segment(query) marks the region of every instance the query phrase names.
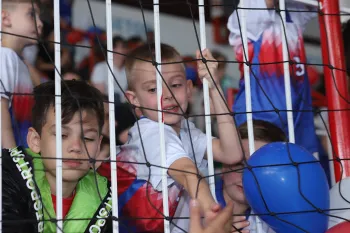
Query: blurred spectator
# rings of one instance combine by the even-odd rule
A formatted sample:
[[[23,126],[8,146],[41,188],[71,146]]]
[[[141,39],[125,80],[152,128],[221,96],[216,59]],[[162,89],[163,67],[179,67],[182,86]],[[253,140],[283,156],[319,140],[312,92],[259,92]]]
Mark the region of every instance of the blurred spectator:
[[[82,80],[82,79],[79,73],[73,69],[69,69],[62,72],[62,79],[65,80]]]
[[[129,50],[130,51],[144,44],[144,42],[141,37],[137,36],[132,36],[134,37],[130,37],[127,41],[127,45]]]
[[[38,58],[36,64],[36,66],[38,69],[43,75],[44,76],[50,80],[54,80],[55,76],[55,68],[54,61],[55,53],[54,32],[55,31],[51,30],[46,38],[44,38],[44,42],[40,44]],[[72,61],[70,53],[66,48],[62,47],[61,48],[61,67],[62,69],[66,69],[72,66]]]
[[[213,51],[212,54],[214,58],[218,61],[218,72],[217,74],[220,81],[221,86],[224,92],[225,97],[227,98],[227,92],[229,88],[236,88],[238,87],[238,83],[236,80],[237,84],[236,86],[235,81],[232,76],[230,76],[226,74],[226,65],[227,57],[223,54],[218,51]]]
[[[115,103],[117,104],[125,101],[123,91],[125,91],[127,87],[127,83],[124,65],[125,60],[125,56],[128,52],[126,43],[123,38],[119,36],[115,36],[113,39],[113,67],[109,67],[113,70],[114,77],[114,81]],[[91,77],[91,81],[92,85],[98,89],[104,94],[108,94],[108,74],[110,70],[107,63],[108,62],[104,61],[95,65]],[[118,86],[117,82],[119,83],[120,87]]]
[[[33,90],[33,85],[28,68],[25,63],[22,57],[23,51],[26,46],[37,44],[37,38],[41,33],[43,25],[39,17],[40,11],[36,3],[29,0],[23,1],[2,0],[2,32],[6,32],[2,35],[1,60],[1,67],[0,71],[1,83],[0,87],[1,89],[1,132],[3,136],[1,142],[2,148],[12,148],[18,146],[27,146],[27,142],[26,138],[29,127],[31,127],[31,111],[33,100],[31,94]],[[21,36],[12,36],[20,33]]]

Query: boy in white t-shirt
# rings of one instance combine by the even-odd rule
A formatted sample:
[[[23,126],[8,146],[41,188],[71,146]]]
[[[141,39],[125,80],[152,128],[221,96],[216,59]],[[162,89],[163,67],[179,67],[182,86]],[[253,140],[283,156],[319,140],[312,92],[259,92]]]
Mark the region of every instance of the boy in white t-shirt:
[[[215,184],[216,182],[216,198],[219,204],[224,207],[229,202],[233,202],[233,215],[236,215],[233,220],[236,224],[237,229],[238,227],[244,228],[240,232],[244,233],[248,232],[253,233],[257,233],[256,218],[247,202],[243,189],[242,176],[244,165],[243,160],[234,165],[230,165],[224,164],[222,170],[222,175],[216,177]],[[268,122],[259,120],[253,121],[255,145],[256,150],[265,145],[272,142],[286,141],[284,132],[276,126]],[[239,131],[242,139],[242,146],[247,160],[249,157],[248,133],[247,124],[244,124],[239,127]],[[266,223],[261,220],[263,233],[275,233]],[[240,221],[240,224],[236,223]]]
[[[151,46],[145,45],[134,50],[126,60],[126,68],[128,84],[128,90],[126,94],[129,100],[136,108],[142,112],[142,116],[130,130],[128,143],[122,147],[117,157],[118,163],[118,186],[120,215],[124,217],[135,218],[129,225],[128,232],[132,227],[137,232],[163,232],[163,214],[161,176],[162,169],[161,164],[161,153],[158,122],[157,101],[156,70],[150,61],[155,55],[155,47],[153,43]],[[183,117],[183,113],[186,112],[191,94],[192,82],[186,79],[184,66],[180,55],[172,46],[161,44],[161,50],[162,62],[167,64],[162,65],[163,89],[162,99],[163,119],[165,126],[165,135],[166,167],[168,175],[169,209],[172,226],[172,232],[188,230],[189,224],[188,219],[177,218],[182,217],[189,218],[189,199],[197,197],[200,203],[204,217],[211,219],[220,209],[211,194],[206,180],[199,178],[197,169],[203,174],[207,173],[206,150],[207,146],[206,135]],[[214,160],[229,164],[234,164],[242,159],[242,153],[236,128],[232,117],[228,112],[226,102],[222,97],[222,90],[217,79],[217,64],[207,48],[203,53],[204,58],[211,61],[207,65],[218,88],[211,83],[210,94],[213,108],[217,116],[220,138],[212,138]],[[198,64],[198,72],[201,79],[206,78],[211,81],[206,65],[200,60]],[[200,54],[197,50],[197,58],[200,59]]]
[[[39,8],[36,0],[32,6],[32,0],[2,0],[2,32],[2,46],[0,49],[0,76],[1,106],[1,118],[2,148],[12,148],[18,145],[27,147],[26,138],[28,130],[31,125],[31,113],[33,101],[31,94],[33,90],[33,84],[27,67],[21,57],[22,52],[25,47],[37,43],[37,36],[41,34],[42,27],[42,23],[39,17]]]

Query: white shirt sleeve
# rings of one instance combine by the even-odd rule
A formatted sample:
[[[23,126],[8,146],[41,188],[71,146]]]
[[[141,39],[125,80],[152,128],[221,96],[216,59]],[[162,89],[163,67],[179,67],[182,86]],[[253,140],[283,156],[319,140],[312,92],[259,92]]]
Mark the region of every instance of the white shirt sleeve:
[[[0,85],[1,97],[3,98],[10,99],[12,93],[16,92],[15,91],[15,87],[18,82],[17,68],[18,66],[18,57],[16,53],[10,49],[2,47],[0,52],[1,56],[0,62],[0,81],[1,79]]]
[[[101,63],[97,63],[94,67],[91,76],[91,82],[94,84],[106,84],[107,80],[107,77],[106,72],[108,68],[105,62],[99,62]]]
[[[311,19],[317,16],[317,7],[311,7],[302,3],[299,3],[292,0],[287,0],[286,3],[286,8],[294,11],[290,11],[290,15],[293,22],[298,25],[299,29],[302,31],[304,31],[307,24]],[[312,12],[307,12],[307,11],[311,11]]]
[[[186,120],[182,121],[181,141],[183,142],[185,150],[186,150],[188,155],[190,155],[191,159],[196,162],[197,166],[203,175],[206,176],[207,174],[207,160],[204,159],[206,153],[207,145],[206,134],[203,133],[200,129],[196,128],[193,122],[189,122],[189,131],[187,125]],[[191,145],[191,142],[189,135],[191,135],[192,143]],[[193,146],[193,151],[192,148],[192,144]],[[194,151],[194,156],[193,154]]]
[[[241,28],[243,19],[237,17],[240,17],[241,11],[245,11],[246,18],[247,34],[248,39],[254,41],[258,40],[260,36],[266,29],[270,24],[274,22],[275,16],[275,10],[266,10],[267,6],[265,0],[244,0],[244,9],[238,9],[238,12],[234,11],[229,17],[227,26],[230,32],[229,40],[231,45],[234,46],[236,45],[235,40],[241,40]],[[262,10],[257,10],[260,8]]]
[[[141,169],[137,171],[139,178],[149,180],[153,187],[159,191],[163,190],[162,189],[161,184],[161,179],[162,169],[167,169],[176,161],[181,158],[187,158],[191,159],[188,155],[184,149],[181,141],[176,132],[169,126],[165,125],[164,129],[165,133],[165,141],[166,163],[166,168],[163,168],[161,162],[161,156],[160,139],[158,122],[155,122],[148,119],[140,119],[139,122],[141,137],[139,135],[138,130],[136,124],[131,130],[131,139],[129,143],[132,144],[136,143],[138,145],[140,156],[140,161],[144,160],[145,163],[148,162],[152,165],[150,171],[151,173],[149,177],[149,170],[144,170],[141,175]],[[172,185],[175,181],[168,175],[168,186]],[[142,145],[141,143],[141,139],[142,137]]]
[[[241,44],[241,32],[242,18],[238,19],[237,15],[240,16],[240,11],[245,11],[246,16],[247,36],[249,40],[254,41],[258,40],[263,32],[269,27],[273,24],[280,23],[281,17],[277,15],[276,10],[266,10],[267,6],[265,0],[244,0],[244,9],[239,9],[237,12],[235,11],[231,14],[228,21],[227,26],[230,32],[229,41],[232,46],[237,46],[235,45]],[[286,9],[293,10],[289,12],[292,21],[303,31],[306,25],[309,21],[318,14],[315,12],[302,12],[312,10],[304,4],[295,2],[291,0],[286,0]],[[299,11],[301,12],[294,12]]]

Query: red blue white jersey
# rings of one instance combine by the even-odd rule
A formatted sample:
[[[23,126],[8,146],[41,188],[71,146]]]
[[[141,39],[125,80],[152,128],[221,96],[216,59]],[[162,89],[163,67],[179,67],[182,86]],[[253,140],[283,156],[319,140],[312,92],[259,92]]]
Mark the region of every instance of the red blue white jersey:
[[[162,169],[167,169],[172,163],[181,158],[185,157],[195,161],[200,171],[206,175],[204,171],[207,167],[207,162],[204,158],[206,147],[206,135],[196,128],[192,122],[189,122],[189,127],[187,127],[187,123],[183,120],[179,136],[170,126],[165,125],[165,134],[166,168],[162,168],[160,151],[159,128],[158,123],[146,118],[141,118],[129,131],[129,139],[128,143],[121,147],[117,155],[117,161],[118,199],[119,211],[121,220],[120,228],[121,232],[164,232],[164,226],[162,180]],[[188,217],[186,209],[189,209],[188,196],[187,192],[168,175],[169,216],[174,218],[183,217]],[[188,231],[188,219],[173,219],[171,226],[171,232],[176,232],[180,229],[175,226]],[[104,164],[99,170],[100,174],[110,178],[110,164]],[[183,212],[187,216],[180,216]],[[191,144],[192,139],[193,150]],[[147,166],[148,162],[151,166]]]
[[[16,52],[9,48],[1,47],[0,50],[0,66],[0,81],[1,98],[6,98],[9,102],[9,110],[12,123],[12,127],[16,142],[16,145],[27,147],[27,143],[26,139],[28,130],[31,125],[31,113],[34,99],[32,95],[33,90],[33,86],[28,68]]]
[[[291,88],[291,93],[294,124],[296,143],[304,147],[313,153],[317,151],[317,139],[315,133],[313,118],[310,86],[307,72],[305,51],[302,33],[306,24],[317,13],[303,12],[299,12],[309,10],[305,5],[291,1],[286,0],[286,23],[282,27],[282,19],[278,13],[274,10],[266,10],[267,6],[264,0],[249,0],[244,2],[244,8],[251,8],[250,10],[244,9],[239,9],[238,12],[233,12],[228,21],[227,25],[230,32],[229,42],[234,47],[237,61],[244,62],[241,32],[240,26],[237,17],[237,13],[244,10],[246,15],[246,19],[248,43],[248,54],[251,65],[250,74],[252,106],[253,113],[253,119],[267,121],[274,124],[284,130],[288,136],[284,73],[282,50],[282,36],[286,37],[288,46],[289,55],[289,59],[297,63],[290,66]],[[238,125],[242,124],[246,122],[246,107],[245,86],[243,69],[243,65],[241,62],[240,67],[241,76],[239,92],[234,103],[233,110],[236,114],[236,121]],[[281,110],[278,115],[275,109]],[[293,12],[287,10],[294,10]]]

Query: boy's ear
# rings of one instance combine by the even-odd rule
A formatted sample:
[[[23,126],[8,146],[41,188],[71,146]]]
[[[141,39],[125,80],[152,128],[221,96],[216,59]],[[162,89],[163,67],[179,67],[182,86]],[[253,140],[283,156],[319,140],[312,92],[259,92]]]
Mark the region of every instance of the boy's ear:
[[[192,97],[193,88],[193,84],[192,80],[187,80],[187,95],[188,99],[191,99]]]
[[[28,130],[27,139],[27,143],[29,147],[33,152],[37,154],[40,153],[41,149],[40,144],[41,138],[38,132],[32,127],[31,126]]]
[[[139,102],[137,97],[136,96],[135,92],[128,90],[125,93],[125,94],[129,102],[133,105],[139,107]]]
[[[6,10],[2,10],[1,14],[2,20],[2,26],[5,27],[11,27],[11,20],[9,11]]]

